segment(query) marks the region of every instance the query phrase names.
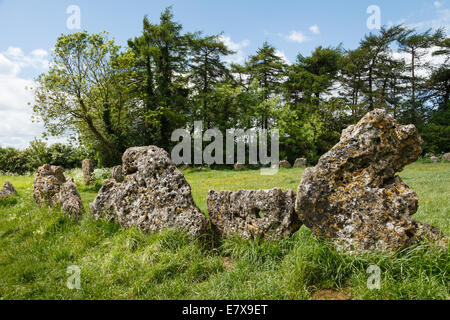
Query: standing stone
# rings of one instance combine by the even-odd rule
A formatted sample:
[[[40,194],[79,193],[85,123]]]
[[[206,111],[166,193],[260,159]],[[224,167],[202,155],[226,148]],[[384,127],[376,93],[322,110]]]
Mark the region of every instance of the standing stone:
[[[93,163],[90,159],[86,159],[82,161],[82,169],[84,181],[84,183],[87,187],[92,182],[93,178],[92,176],[94,172],[94,167]]]
[[[279,167],[282,168],[290,168],[292,167],[290,163],[288,162],[290,161],[284,160],[280,162]]]
[[[122,182],[124,178],[122,170],[122,166],[120,165],[119,165],[112,168],[112,178],[117,182]]]
[[[434,156],[433,156],[429,159],[433,162],[436,163],[440,163],[440,159],[438,157]]]
[[[306,167],[307,165],[307,159],[303,158],[299,158],[297,159],[296,160],[294,166],[295,168],[302,167]]]
[[[444,153],[444,161],[449,162],[450,162],[450,153],[446,153],[445,155]]]
[[[299,186],[296,202],[296,210],[300,219],[317,237],[330,240],[340,248],[351,252],[371,250],[394,250],[408,246],[426,238],[432,240],[439,239],[442,235],[439,229],[420,222],[413,221],[411,217],[418,210],[418,196],[395,173],[401,171],[406,165],[416,161],[422,151],[422,140],[415,126],[411,125],[403,126],[384,111],[378,109],[369,113],[356,125],[351,126],[343,131],[340,142],[321,158],[317,166],[306,170]]]
[[[62,206],[62,210],[70,217],[77,219],[79,219],[84,212],[84,208],[81,201],[81,198],[77,190],[77,187],[72,178],[68,178],[66,182],[61,185],[60,192],[60,199]]]
[[[245,165],[240,163],[236,163],[234,166],[234,169],[237,170],[241,170],[245,169]]]
[[[146,232],[157,232],[167,228],[186,230],[190,236],[195,237],[205,234],[208,229],[208,222],[205,216],[195,204],[191,194],[191,189],[183,174],[178,170],[166,151],[154,146],[129,148],[122,157],[123,167],[123,173],[127,175],[124,183],[117,183],[112,180],[106,180],[101,188],[97,197],[90,206],[94,218],[98,219],[102,217],[116,221],[125,228],[136,226]]]
[[[79,194],[78,193],[76,185],[71,178],[66,179],[63,173],[63,169],[58,166],[53,166],[46,164],[39,168],[35,176],[33,187],[33,196],[38,204],[46,204],[52,206],[61,205],[63,212],[74,218],[79,218],[84,211]]]
[[[209,191],[207,198],[208,211],[212,225],[216,228],[221,235],[226,236],[239,236],[246,239],[259,238],[281,239],[290,236],[300,228],[301,224],[295,212],[295,200],[296,196],[295,192],[291,190],[284,192],[280,189],[275,189],[271,190],[261,190],[255,191],[245,190],[241,190],[237,192],[225,191]]]
[[[6,198],[18,195],[14,187],[10,182],[6,181],[3,186],[3,187],[0,191],[0,200]]]
[[[55,206],[60,203],[60,191],[61,185],[65,183],[66,179],[63,173],[63,169],[58,166],[53,166],[46,164],[39,168],[35,176],[33,187],[33,196],[35,200],[39,205],[45,203],[51,206]]]

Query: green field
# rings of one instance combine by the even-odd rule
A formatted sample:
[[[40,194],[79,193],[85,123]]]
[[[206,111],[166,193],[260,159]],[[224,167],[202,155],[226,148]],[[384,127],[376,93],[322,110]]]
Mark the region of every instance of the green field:
[[[0,299],[450,299],[450,253],[448,249],[431,245],[421,244],[391,255],[371,254],[352,256],[337,252],[330,246],[315,239],[305,226],[291,238],[280,241],[245,241],[238,239],[226,239],[216,245],[192,242],[182,233],[169,231],[149,236],[136,229],[123,230],[115,223],[92,220],[87,206],[95,197],[101,182],[107,175],[105,170],[99,172],[97,183],[90,187],[82,187],[80,170],[67,173],[75,178],[87,213],[79,223],[67,219],[58,208],[42,208],[36,205],[32,197],[33,176],[0,176],[1,186],[7,180],[13,183],[19,196],[0,201]],[[415,218],[439,227],[450,237],[450,164],[415,163],[406,168],[400,175],[408,185],[419,194],[420,208]],[[194,201],[206,213],[206,193],[210,190],[268,189],[278,187],[285,189],[297,189],[303,169],[284,169],[276,176],[261,176],[258,171],[186,171],[186,178],[192,186]],[[368,267],[374,264],[381,268],[381,290],[367,289]],[[81,289],[69,290],[65,284],[69,276],[67,268],[74,265],[81,268]]]

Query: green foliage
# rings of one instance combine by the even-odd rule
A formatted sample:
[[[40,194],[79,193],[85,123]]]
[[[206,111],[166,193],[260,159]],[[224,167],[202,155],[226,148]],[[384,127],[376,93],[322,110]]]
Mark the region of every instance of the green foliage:
[[[49,134],[75,133],[80,143],[89,150],[101,166],[119,165],[122,152],[131,146],[156,145],[170,151],[177,142],[171,141],[171,134],[175,129],[192,128],[194,121],[202,121],[205,129],[218,128],[224,134],[227,129],[279,129],[281,133],[280,152],[282,158],[292,162],[299,157],[305,157],[313,163],[336,143],[343,129],[356,122],[369,111],[379,107],[386,110],[402,123],[416,125],[424,136],[426,152],[444,153],[449,151],[448,132],[449,121],[445,115],[450,95],[449,42],[443,30],[420,32],[401,26],[383,27],[379,32],[366,35],[355,50],[344,50],[342,46],[316,48],[310,56],[298,55],[295,63],[287,64],[280,56],[276,47],[266,42],[241,65],[226,63],[226,57],[234,53],[225,45],[222,35],[204,35],[200,32],[185,32],[181,23],[175,20],[172,8],[168,7],[161,14],[158,22],[151,22],[147,16],[143,18],[141,34],[129,40],[127,48],[121,49],[105,33],[93,34],[82,32],[59,36],[57,41],[50,70],[36,79],[34,115],[44,123]],[[445,57],[445,62],[435,68],[423,62],[426,51],[438,47],[432,55]],[[395,45],[411,59],[399,58],[392,52]],[[427,68],[431,75],[426,77],[417,70]],[[438,121],[441,115],[447,121]]]
[[[39,140],[35,140],[30,143],[28,148],[24,150],[20,150],[12,148],[0,148],[0,172],[18,174],[32,173],[40,166],[46,163],[59,166],[68,169],[80,167],[83,159],[88,158],[90,154],[82,148],[58,143],[53,144],[49,146],[44,142]]]

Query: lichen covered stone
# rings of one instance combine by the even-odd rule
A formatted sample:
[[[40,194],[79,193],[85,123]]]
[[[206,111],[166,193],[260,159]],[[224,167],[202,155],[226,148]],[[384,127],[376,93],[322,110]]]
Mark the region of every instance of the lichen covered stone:
[[[209,191],[207,201],[209,216],[212,224],[219,233],[223,236],[238,236],[245,239],[260,238],[280,239],[290,236],[302,226],[294,210],[296,194],[291,190],[284,192],[280,189],[274,189],[272,190],[241,190],[237,192],[225,191]]]
[[[302,167],[306,167],[307,165],[307,159],[303,158],[299,158],[295,160],[294,166],[295,168]]]
[[[292,168],[291,164],[288,162],[290,161],[284,160],[280,162],[279,165],[280,168]]]
[[[66,182],[61,185],[60,192],[60,200],[62,209],[68,216],[72,218],[79,219],[84,212],[84,208],[81,201],[81,198],[77,190],[77,186],[71,178],[68,178]]]
[[[93,179],[94,167],[92,160],[88,159],[84,159],[82,162],[82,171],[83,173],[84,183],[86,186],[90,185]]]
[[[123,167],[123,172],[126,176],[123,183],[118,183],[112,180],[105,181],[97,197],[90,206],[94,218],[105,218],[116,221],[126,228],[135,226],[147,232],[157,232],[167,228],[185,230],[193,237],[201,236],[208,231],[208,223],[206,217],[195,204],[191,194],[191,189],[183,174],[178,170],[166,151],[154,146],[138,147],[128,149],[122,157]]]
[[[33,188],[33,196],[35,200],[39,205],[45,203],[51,206],[57,206],[60,202],[60,191],[61,185],[65,183],[66,181],[62,168],[58,166],[54,166],[46,164],[38,168],[38,169],[34,179]]]
[[[83,214],[84,210],[79,193],[78,193],[76,185],[71,178],[65,178],[62,167],[46,164],[39,168],[35,176],[33,187],[33,197],[38,204],[46,204],[50,206],[56,206],[61,205],[62,210],[70,217],[78,218]]]
[[[296,204],[296,211],[300,219],[319,238],[330,240],[340,248],[348,251],[385,250],[394,250],[411,245],[423,239],[437,239],[443,235],[437,228],[415,221],[411,217],[418,210],[418,196],[396,174],[408,164],[416,161],[421,153],[423,141],[414,125],[403,126],[384,111],[378,109],[369,113],[356,125],[351,126],[343,131],[340,142],[320,158],[318,165],[305,171],[298,189]]]
[[[0,191],[0,200],[6,198],[12,197],[17,195],[17,193],[14,187],[10,182],[6,181],[3,186],[3,187]]]
[[[122,167],[123,166],[119,165],[112,168],[112,178],[117,182],[122,182],[124,178],[122,171]]]

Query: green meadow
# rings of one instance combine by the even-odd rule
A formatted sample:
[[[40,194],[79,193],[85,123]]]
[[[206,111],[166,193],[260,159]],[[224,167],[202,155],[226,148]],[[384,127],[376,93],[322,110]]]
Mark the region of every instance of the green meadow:
[[[50,208],[37,206],[32,198],[33,176],[0,176],[0,185],[9,180],[19,192],[17,197],[0,200],[0,299],[301,299],[450,299],[450,250],[433,244],[420,244],[392,254],[373,253],[353,256],[338,252],[331,246],[314,238],[308,228],[302,227],[293,237],[278,241],[255,240],[247,241],[236,238],[223,239],[216,243],[192,241],[182,232],[168,231],[157,234],[146,234],[137,229],[122,229],[117,223],[92,220],[89,211],[89,204],[95,197],[104,179],[108,178],[108,170],[96,170],[96,182],[90,187],[83,186],[80,169],[65,172],[75,179],[86,210],[84,217],[78,223],[66,218],[59,208]],[[435,164],[418,162],[407,167],[399,176],[420,196],[420,207],[415,219],[438,226],[448,238],[450,234],[450,163]],[[195,203],[206,213],[206,195],[209,190],[269,189],[277,187],[296,190],[304,169],[282,169],[275,176],[262,176],[258,170],[243,171],[190,169],[184,172],[191,186]],[[369,275],[367,271],[370,265],[377,265],[381,270],[381,289],[370,290],[367,285]],[[68,289],[67,282],[71,274],[67,272],[69,266],[78,266],[80,270],[80,289]]]

